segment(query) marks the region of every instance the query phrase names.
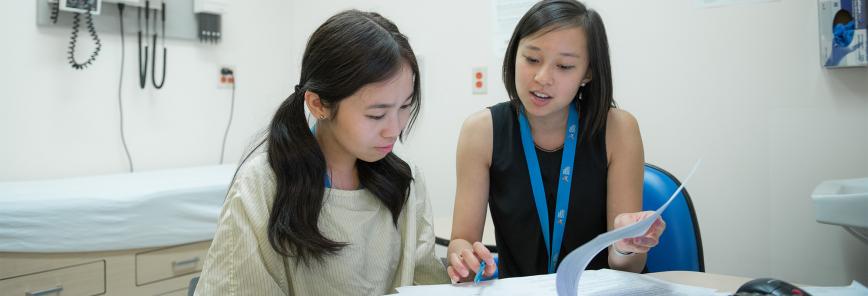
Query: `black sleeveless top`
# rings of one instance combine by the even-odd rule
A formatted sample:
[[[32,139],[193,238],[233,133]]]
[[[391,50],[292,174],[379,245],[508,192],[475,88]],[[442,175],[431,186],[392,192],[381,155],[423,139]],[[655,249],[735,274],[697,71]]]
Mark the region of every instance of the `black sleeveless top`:
[[[533,196],[529,174],[522,144],[516,109],[508,101],[489,107],[493,121],[493,146],[490,176],[489,205],[494,226],[499,259],[498,267],[501,278],[546,274],[548,257]],[[606,214],[607,188],[607,161],[605,145],[605,130],[590,139],[581,137],[576,149],[567,218],[558,264],[572,251],[607,230]],[[550,231],[557,195],[557,186],[563,149],[552,152],[548,152],[535,148],[539,161],[549,214]],[[587,269],[608,268],[608,253],[604,250],[591,261]]]

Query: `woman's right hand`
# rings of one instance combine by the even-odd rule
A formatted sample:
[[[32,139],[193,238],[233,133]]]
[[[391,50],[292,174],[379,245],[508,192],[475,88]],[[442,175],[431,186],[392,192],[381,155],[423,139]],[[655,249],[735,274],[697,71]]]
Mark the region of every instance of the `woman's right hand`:
[[[476,242],[472,244],[472,248],[465,248],[459,251],[448,254],[448,259],[449,265],[446,270],[453,284],[468,281],[472,281],[478,270],[481,262],[480,260],[485,261],[486,265],[483,273],[483,277],[491,277],[497,269],[492,253],[480,242]]]

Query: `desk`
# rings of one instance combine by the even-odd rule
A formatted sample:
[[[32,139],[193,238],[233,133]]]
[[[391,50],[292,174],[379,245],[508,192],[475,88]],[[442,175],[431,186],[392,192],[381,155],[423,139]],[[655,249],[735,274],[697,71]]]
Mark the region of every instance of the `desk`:
[[[725,275],[690,271],[668,271],[666,272],[647,273],[646,275],[659,279],[674,283],[702,287],[717,289],[720,292],[734,293],[740,286],[752,278]]]
[[[650,273],[646,275],[659,279],[674,283],[716,289],[721,292],[733,293],[743,284],[752,278],[688,271],[669,271],[664,272]],[[435,218],[434,223],[434,232],[436,236],[447,240],[451,238],[452,216],[443,216]],[[494,227],[489,213],[486,219],[482,242],[487,245],[496,245],[494,234]]]

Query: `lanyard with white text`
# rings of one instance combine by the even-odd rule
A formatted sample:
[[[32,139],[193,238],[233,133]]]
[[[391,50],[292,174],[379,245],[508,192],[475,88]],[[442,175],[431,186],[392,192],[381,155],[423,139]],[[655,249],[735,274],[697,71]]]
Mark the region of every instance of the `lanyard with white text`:
[[[522,143],[529,173],[536,208],[549,257],[548,268],[548,273],[554,273],[562,242],[571,186],[572,173],[578,134],[578,113],[575,106],[570,104],[566,133],[564,142],[561,166],[558,182],[555,214],[557,218],[554,224],[553,239],[550,244],[549,233],[549,221],[547,203],[538,160],[529,124],[523,109],[519,114],[519,120]]]

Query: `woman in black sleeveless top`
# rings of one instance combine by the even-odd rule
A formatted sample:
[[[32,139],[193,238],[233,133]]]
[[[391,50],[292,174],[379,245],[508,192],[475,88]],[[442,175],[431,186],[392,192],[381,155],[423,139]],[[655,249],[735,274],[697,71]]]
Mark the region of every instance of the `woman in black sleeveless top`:
[[[607,230],[626,226],[647,216],[651,212],[641,212],[644,155],[638,125],[634,117],[627,112],[616,108],[612,95],[612,79],[606,34],[600,15],[574,0],[544,0],[532,7],[519,22],[509,44],[503,65],[503,77],[510,99],[470,116],[462,128],[457,150],[457,187],[451,240],[448,252],[449,274],[454,282],[470,280],[479,268],[481,260],[487,262],[484,275],[492,275],[496,268],[491,253],[480,243],[487,205],[491,212],[497,241],[499,261],[496,267],[501,278],[552,273],[567,254]],[[648,250],[655,245],[666,224],[659,219],[644,236],[619,241],[591,261],[587,269],[609,268],[637,272],[643,270]]]

